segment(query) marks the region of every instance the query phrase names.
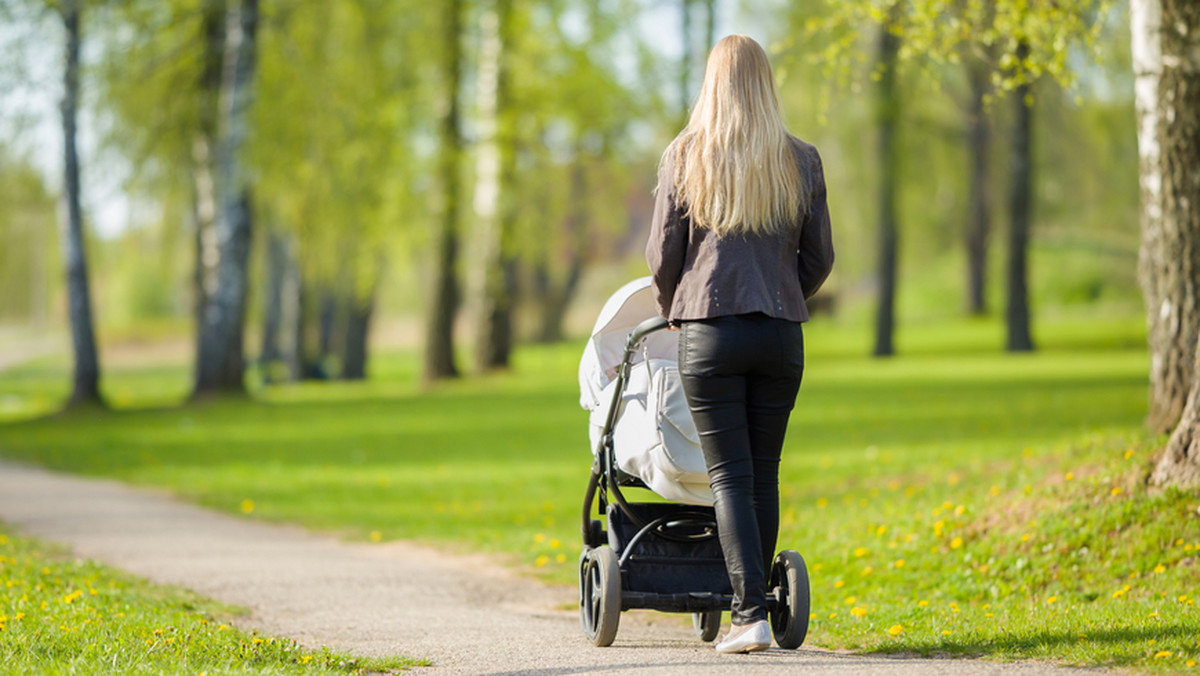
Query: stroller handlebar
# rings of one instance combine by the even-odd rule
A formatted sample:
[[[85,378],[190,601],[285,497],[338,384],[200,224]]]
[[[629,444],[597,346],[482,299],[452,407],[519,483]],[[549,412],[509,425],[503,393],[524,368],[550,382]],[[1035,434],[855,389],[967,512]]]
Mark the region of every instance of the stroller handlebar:
[[[648,334],[667,328],[668,324],[668,320],[660,316],[655,316],[640,322],[629,336],[626,344],[627,349],[636,345]]]

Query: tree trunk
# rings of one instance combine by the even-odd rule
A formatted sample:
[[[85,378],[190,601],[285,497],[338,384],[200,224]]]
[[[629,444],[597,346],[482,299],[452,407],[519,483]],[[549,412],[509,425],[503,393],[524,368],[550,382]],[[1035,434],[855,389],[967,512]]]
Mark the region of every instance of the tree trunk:
[[[439,163],[442,197],[442,211],[440,229],[438,236],[432,299],[427,327],[424,378],[427,382],[460,375],[454,357],[453,326],[459,303],[459,287],[456,267],[459,247],[458,230],[460,202],[459,160],[462,143],[459,126],[459,94],[461,53],[460,38],[462,15],[462,0],[446,0],[443,6],[445,11],[444,32],[444,102],[440,124],[441,145]]]
[[[1198,82],[1197,34],[1196,7],[1182,3],[1162,3],[1158,0],[1138,0],[1131,3],[1132,53],[1134,66],[1142,206],[1142,241],[1139,256],[1139,277],[1147,307],[1148,340],[1151,357],[1148,426],[1158,433],[1169,431],[1178,423],[1193,384],[1193,364],[1200,327],[1200,295],[1196,292],[1200,276],[1200,225],[1197,221],[1196,200],[1200,192],[1196,139]]]
[[[194,396],[221,393],[245,394],[244,371],[244,329],[248,279],[247,269],[252,232],[252,219],[249,174],[242,155],[248,138],[256,58],[257,0],[241,0],[240,7],[230,12],[221,95],[221,129],[217,160],[218,171],[217,190],[220,200],[215,226],[217,245],[216,286],[207,300],[199,350]]]
[[[284,361],[284,352],[281,346],[283,332],[285,311],[285,289],[289,263],[289,252],[285,236],[272,227],[268,232],[266,259],[266,289],[264,299],[264,318],[259,362],[263,381],[268,384],[276,381],[281,375],[279,365]]]
[[[1030,332],[1030,324],[1027,282],[1027,257],[1032,205],[1032,118],[1031,85],[1025,81],[1012,93],[1015,112],[1010,159],[1010,223],[1007,265],[1007,305],[1006,314],[1007,334],[1006,349],[1011,352],[1033,351],[1034,347]],[[1028,46],[1022,43],[1017,50],[1018,59],[1024,60],[1028,52]]]
[[[79,0],[64,0],[60,8],[67,39],[65,52],[64,91],[61,107],[64,153],[64,171],[63,202],[60,218],[64,259],[67,277],[70,322],[74,359],[73,384],[69,404],[102,404],[99,389],[99,366],[95,338],[82,221],[80,194],[80,170],[76,143],[80,45],[81,41]]]
[[[967,69],[971,90],[967,114],[967,141],[969,172],[969,217],[966,236],[967,262],[968,270],[966,308],[969,315],[980,316],[987,314],[986,288],[988,243],[990,226],[989,219],[988,152],[990,132],[987,115],[984,106],[984,98],[988,90],[988,71],[979,60],[969,57]]]
[[[543,260],[536,273],[540,299],[540,318],[537,340],[544,343],[559,341],[564,337],[563,324],[565,313],[578,288],[582,275],[588,244],[587,174],[583,143],[577,141],[575,153],[576,160],[572,169],[570,195],[568,203],[572,205],[564,224],[563,232],[566,245],[562,254],[562,260],[566,267],[562,282],[555,285],[549,260]]]
[[[681,118],[682,122],[681,128],[687,124],[689,117],[689,109],[692,103],[691,90],[692,41],[691,36],[691,7],[694,0],[680,0],[681,22],[681,67],[680,74]]]
[[[227,8],[225,0],[212,0],[204,5],[202,20],[202,33],[204,41],[203,60],[198,86],[200,90],[197,130],[192,145],[192,174],[194,241],[193,307],[194,311],[196,352],[194,379],[199,380],[199,355],[205,329],[205,314],[212,294],[217,286],[217,264],[219,257],[217,246],[215,222],[218,198],[214,178],[214,150],[218,142],[217,135],[219,107],[226,36]]]
[[[1151,361],[1151,397],[1148,423],[1157,430],[1169,427],[1173,412],[1179,408],[1180,390],[1188,391],[1177,426],[1151,477],[1151,484],[1200,488],[1200,347],[1200,314],[1197,310],[1197,286],[1200,282],[1200,161],[1200,4],[1135,0],[1131,4],[1132,49],[1136,83],[1142,199],[1142,249],[1138,269],[1148,306]],[[1184,359],[1189,367],[1186,380],[1179,374]]]
[[[364,380],[366,376],[366,367],[368,356],[370,321],[372,316],[375,299],[375,285],[373,284],[368,295],[361,300],[352,297],[347,309],[346,325],[341,378],[347,380]]]
[[[894,311],[897,277],[897,259],[896,186],[898,179],[898,155],[895,142],[895,134],[899,113],[899,102],[895,87],[895,72],[900,39],[890,30],[891,26],[888,22],[882,26],[879,44],[878,59],[880,77],[877,95],[878,157],[880,174],[879,211],[878,305],[876,318],[874,356],[890,356],[894,354]]]
[[[506,52],[512,48],[511,0],[496,0],[493,6],[483,10],[479,64],[479,112],[481,120],[474,205],[483,252],[479,315],[477,326],[475,365],[478,372],[508,368],[512,344],[512,314],[516,280],[516,265],[512,250],[514,174],[514,114],[509,98]]]

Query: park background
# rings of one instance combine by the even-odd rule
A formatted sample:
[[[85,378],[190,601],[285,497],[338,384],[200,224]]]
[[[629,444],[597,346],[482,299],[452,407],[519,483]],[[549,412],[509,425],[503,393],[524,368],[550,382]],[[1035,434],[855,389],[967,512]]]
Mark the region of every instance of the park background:
[[[1195,492],[1146,485],[1169,426],[1145,427],[1150,372],[1145,301],[1138,274],[1142,211],[1130,9],[1126,2],[865,2],[493,0],[399,1],[5,0],[0,172],[0,456],[159,487],[219,509],[374,541],[412,537],[460,551],[482,550],[557,584],[575,580],[579,508],[590,462],[574,372],[588,331],[606,296],[646,270],[643,255],[659,153],[685,122],[710,43],[734,30],[755,36],[772,55],[788,128],[822,151],[838,260],[806,330],[808,369],[784,452],[782,542],[807,556],[814,592],[811,642],[836,647],[1054,660],[1164,671],[1194,668],[1200,648],[1195,596],[1200,535]],[[40,659],[32,644],[0,641],[13,659]]]

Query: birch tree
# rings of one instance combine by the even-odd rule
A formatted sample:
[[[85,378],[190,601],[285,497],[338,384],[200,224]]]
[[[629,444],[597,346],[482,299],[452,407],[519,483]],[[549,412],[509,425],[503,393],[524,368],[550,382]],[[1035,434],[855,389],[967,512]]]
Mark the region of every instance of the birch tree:
[[[1142,242],[1138,270],[1147,304],[1151,371],[1151,385],[1148,424],[1158,431],[1178,422],[1150,479],[1153,484],[1200,487],[1200,349],[1200,297],[1200,177],[1200,4],[1167,0],[1132,0],[1130,9],[1142,200]]]
[[[253,100],[258,20],[258,0],[241,0],[230,8],[221,86],[220,121],[216,184],[219,204],[214,227],[216,243],[216,282],[206,298],[196,364],[194,397],[220,393],[245,393],[244,335],[249,255],[252,230],[251,185],[248,167],[243,154],[250,133],[249,122],[250,108]]]

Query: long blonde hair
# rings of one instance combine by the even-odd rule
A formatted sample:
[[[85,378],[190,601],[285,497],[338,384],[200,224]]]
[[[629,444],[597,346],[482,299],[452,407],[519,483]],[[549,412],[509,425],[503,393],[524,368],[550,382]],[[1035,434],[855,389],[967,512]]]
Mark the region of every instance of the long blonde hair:
[[[766,53],[756,41],[743,35],[731,35],[716,43],[708,58],[703,85],[686,126],[662,154],[657,190],[672,189],[677,202],[685,207],[694,225],[714,231],[719,236],[737,233],[775,234],[794,221],[808,202],[808,189],[799,170],[788,131],[783,123],[777,90]],[[665,175],[670,165],[673,175]]]

